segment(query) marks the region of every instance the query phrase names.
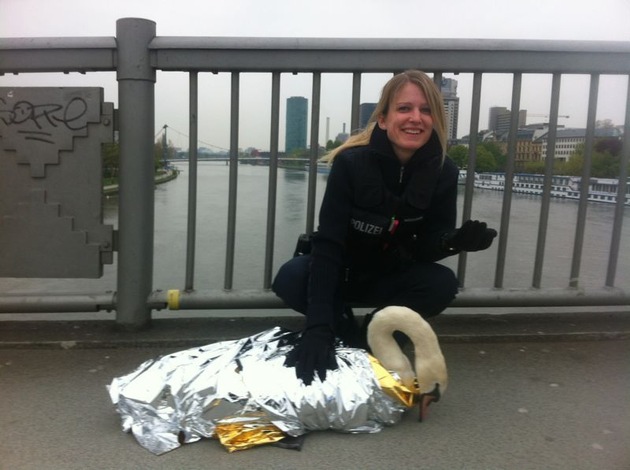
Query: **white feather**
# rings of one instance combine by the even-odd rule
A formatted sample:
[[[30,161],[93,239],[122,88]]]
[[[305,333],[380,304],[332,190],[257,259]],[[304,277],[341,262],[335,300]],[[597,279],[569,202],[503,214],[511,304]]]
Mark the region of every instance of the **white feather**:
[[[438,384],[441,395],[446,391],[448,379],[446,364],[437,337],[429,324],[416,312],[406,307],[394,306],[389,306],[375,313],[368,327],[367,340],[373,354],[386,369],[396,372],[401,378],[404,385],[414,391],[414,376],[417,380],[420,394],[431,392]],[[401,331],[409,337],[414,347],[414,360],[415,372],[410,361],[397,344],[393,336],[394,331]]]

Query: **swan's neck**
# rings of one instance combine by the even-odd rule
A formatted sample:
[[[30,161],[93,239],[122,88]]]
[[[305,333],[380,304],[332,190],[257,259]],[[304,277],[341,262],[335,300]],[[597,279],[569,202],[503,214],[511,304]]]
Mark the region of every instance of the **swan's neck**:
[[[406,307],[391,306],[381,310],[374,314],[368,329],[368,343],[375,357],[377,357],[384,367],[398,373],[404,385],[414,391],[414,376],[417,380],[419,392],[423,394],[429,393],[439,386],[439,391],[443,394],[446,389],[448,380],[446,365],[436,336],[429,324],[417,313]],[[410,362],[393,338],[393,333],[397,330],[403,332],[409,337],[414,346],[414,353],[415,373]]]

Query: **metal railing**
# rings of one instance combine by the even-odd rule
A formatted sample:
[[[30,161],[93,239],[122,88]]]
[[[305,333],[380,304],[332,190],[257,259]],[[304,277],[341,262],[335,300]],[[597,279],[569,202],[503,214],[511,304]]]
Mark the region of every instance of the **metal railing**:
[[[271,292],[279,145],[280,83],[281,73],[307,73],[312,75],[310,151],[306,232],[314,230],[316,166],[320,121],[321,81],[322,73],[352,73],[351,129],[358,128],[362,74],[394,72],[416,67],[432,74],[438,84],[444,73],[473,73],[473,81],[468,168],[462,221],[471,216],[477,150],[482,81],[485,73],[507,73],[513,76],[510,137],[494,285],[487,288],[464,289],[452,305],[460,307],[630,305],[630,294],[614,285],[619,252],[630,148],[630,90],[627,94],[618,202],[616,206],[605,286],[589,291],[577,287],[583,244],[587,195],[583,190],[579,205],[570,282],[566,289],[541,289],[541,277],[549,212],[551,182],[562,75],[585,74],[591,76],[583,178],[590,177],[599,79],[602,74],[630,76],[630,42],[475,40],[157,37],[155,23],[141,19],[122,19],[117,22],[116,37],[0,39],[0,73],[73,72],[116,71],[118,84],[120,144],[120,169],[117,292],[64,295],[51,293],[27,296],[0,295],[0,312],[55,312],[115,310],[117,324],[137,329],[150,321],[152,309],[282,308],[282,303]],[[189,74],[189,181],[186,274],[184,289],[167,291],[155,290],[152,284],[154,221],[153,160],[155,71],[183,71]],[[203,291],[194,288],[196,230],[199,73],[231,73],[228,229],[224,289]],[[236,195],[238,166],[240,73],[261,72],[272,74],[269,182],[264,283],[260,290],[236,291],[232,289],[235,246]],[[533,281],[531,289],[510,289],[503,286],[510,214],[518,122],[523,74],[552,74],[551,101],[544,190],[542,198]],[[458,260],[458,275],[462,283],[465,277],[467,258],[463,252]]]

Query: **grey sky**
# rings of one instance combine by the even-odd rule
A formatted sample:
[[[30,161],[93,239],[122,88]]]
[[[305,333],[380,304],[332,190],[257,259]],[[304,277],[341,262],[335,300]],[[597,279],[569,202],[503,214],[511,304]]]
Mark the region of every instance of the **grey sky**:
[[[603,40],[630,41],[630,0],[531,0],[524,2],[513,0],[444,0],[437,2],[414,0],[313,0],[181,0],[176,2],[160,0],[118,0],[98,1],[76,0],[0,0],[0,37],[65,36],[114,36],[116,19],[127,17],[141,17],[156,21],[158,36],[354,37],[481,38]],[[269,148],[270,77],[244,73],[241,79],[241,128],[240,147]],[[228,147],[229,76],[203,74],[200,79],[200,140],[221,147]],[[159,73],[156,88],[156,132],[166,123],[174,130],[169,135],[176,145],[185,146],[188,142],[174,131],[187,132],[188,85],[185,74]],[[322,105],[320,143],[324,143],[326,118],[330,116],[330,138],[341,131],[344,121],[349,127],[351,77],[347,75],[324,75],[322,81]],[[0,77],[0,86],[52,85],[57,86],[105,86],[107,101],[117,102],[114,73],[99,73],[85,75],[27,74]],[[564,78],[560,113],[572,117],[561,121],[565,126],[580,127],[585,125],[588,77],[577,76]],[[611,119],[618,125],[623,121],[627,77],[602,76],[597,119]],[[484,76],[480,127],[487,125],[487,111],[490,106],[510,106],[511,76]],[[545,114],[549,109],[548,99],[550,76],[525,76],[521,106],[530,113]],[[282,117],[286,98],[295,95],[310,97],[310,75],[302,74],[298,76],[282,75]],[[467,135],[471,76],[458,75],[460,103],[459,135]],[[387,75],[366,76],[362,89],[362,101],[375,101]],[[283,148],[283,124],[280,141]]]

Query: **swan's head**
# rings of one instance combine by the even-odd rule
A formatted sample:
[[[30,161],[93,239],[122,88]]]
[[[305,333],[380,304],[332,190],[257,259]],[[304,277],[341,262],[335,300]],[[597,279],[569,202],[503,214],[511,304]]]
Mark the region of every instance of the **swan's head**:
[[[418,391],[420,410],[420,421],[426,415],[428,407],[432,402],[438,402],[448,386],[448,378],[446,366],[436,335],[428,323],[417,313],[407,307],[389,306],[375,313],[368,327],[367,339],[372,352],[385,368],[395,372],[400,376],[403,384],[409,389]],[[414,347],[414,368],[393,337],[394,331],[401,331],[409,337]]]

